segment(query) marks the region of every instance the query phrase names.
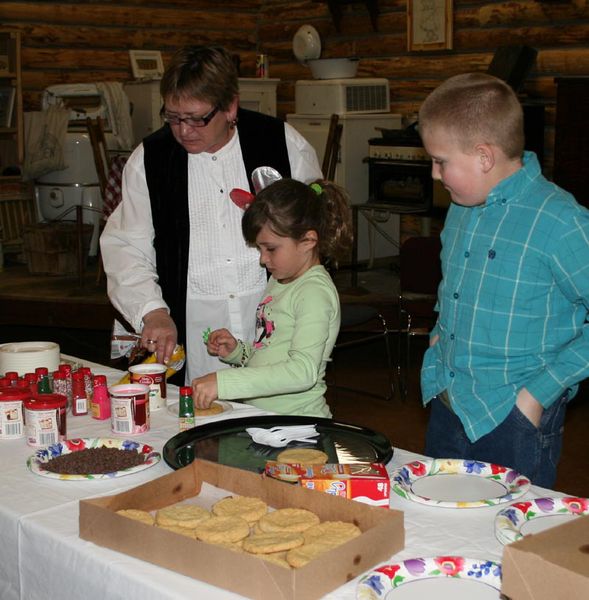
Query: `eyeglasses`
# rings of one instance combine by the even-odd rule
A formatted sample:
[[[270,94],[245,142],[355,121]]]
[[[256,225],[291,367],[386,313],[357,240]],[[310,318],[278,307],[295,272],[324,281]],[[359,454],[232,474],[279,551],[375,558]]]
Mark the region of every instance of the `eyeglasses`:
[[[191,116],[184,117],[182,118],[177,115],[168,113],[165,111],[165,107],[162,107],[160,114],[165,122],[171,125],[177,126],[183,123],[192,128],[198,128],[207,126],[217,113],[219,110],[219,106],[215,106],[209,113],[201,117]]]

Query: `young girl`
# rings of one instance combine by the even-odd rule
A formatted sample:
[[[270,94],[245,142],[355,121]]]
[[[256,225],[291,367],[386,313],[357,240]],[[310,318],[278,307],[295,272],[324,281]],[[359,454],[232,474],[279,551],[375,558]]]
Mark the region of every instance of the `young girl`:
[[[263,189],[245,212],[242,221],[242,230],[247,244],[258,247],[261,263],[271,274],[264,294],[256,312],[256,336],[252,345],[236,339],[225,329],[214,330],[208,337],[207,351],[233,366],[246,368],[226,369],[197,378],[192,381],[194,403],[197,408],[207,408],[215,399],[236,400],[264,409],[283,414],[330,417],[331,413],[324,399],[326,366],[339,331],[340,309],[338,293],[323,263],[336,263],[341,253],[351,244],[352,230],[348,199],[343,189],[331,182],[319,180],[309,186],[293,179],[282,179]]]

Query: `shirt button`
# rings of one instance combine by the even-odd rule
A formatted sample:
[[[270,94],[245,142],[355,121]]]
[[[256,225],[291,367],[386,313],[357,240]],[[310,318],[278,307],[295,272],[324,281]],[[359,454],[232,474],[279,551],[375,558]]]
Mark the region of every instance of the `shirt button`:
[[[458,299],[459,297],[459,293],[455,292],[453,295],[454,299]]]
[[[450,370],[449,375],[452,379],[455,375],[456,374],[452,371],[451,372]]]
[[[227,259],[226,260],[227,264],[229,264],[233,261],[229,258]]]
[[[235,297],[235,295],[234,294],[230,294],[229,297],[230,299],[234,299]]]
[[[453,340],[455,339],[455,335],[454,334],[450,334],[450,339]]]
[[[501,202],[503,203],[501,204],[506,204],[507,200],[506,198],[502,198]]]
[[[216,155],[215,157],[214,155],[212,158],[213,161],[216,161],[217,159]]]
[[[469,251],[465,251],[464,255],[466,259],[467,258],[470,256],[470,252]]]
[[[494,259],[496,255],[496,254],[495,250],[492,249],[488,251],[488,255],[489,259]]]

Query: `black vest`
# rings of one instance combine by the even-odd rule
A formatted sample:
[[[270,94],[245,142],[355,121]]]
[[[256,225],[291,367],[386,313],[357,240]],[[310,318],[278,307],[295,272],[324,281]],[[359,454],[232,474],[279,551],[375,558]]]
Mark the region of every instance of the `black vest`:
[[[154,245],[156,254],[156,267],[163,298],[170,308],[170,314],[178,329],[178,343],[185,343],[186,333],[186,297],[190,236],[188,205],[188,153],[174,138],[168,124],[143,140],[144,150],[144,162],[155,233]],[[283,122],[276,118],[239,108],[238,118],[239,141],[251,191],[253,192],[251,177],[253,170],[261,165],[275,168],[285,179],[291,176]]]

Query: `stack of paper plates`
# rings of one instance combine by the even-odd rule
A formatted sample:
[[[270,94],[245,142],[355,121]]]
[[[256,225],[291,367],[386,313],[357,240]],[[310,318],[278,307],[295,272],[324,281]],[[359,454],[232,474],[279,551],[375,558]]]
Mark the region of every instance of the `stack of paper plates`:
[[[28,372],[34,372],[37,367],[46,367],[51,372],[57,370],[60,362],[60,350],[59,345],[53,342],[38,342],[16,342],[0,345],[0,376],[10,371],[16,371],[21,376]]]

